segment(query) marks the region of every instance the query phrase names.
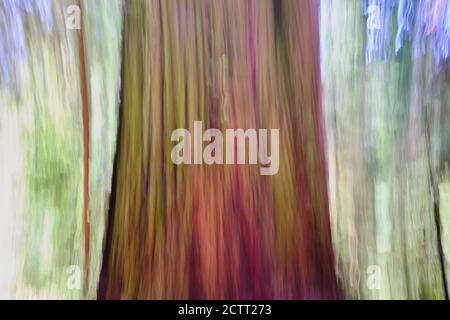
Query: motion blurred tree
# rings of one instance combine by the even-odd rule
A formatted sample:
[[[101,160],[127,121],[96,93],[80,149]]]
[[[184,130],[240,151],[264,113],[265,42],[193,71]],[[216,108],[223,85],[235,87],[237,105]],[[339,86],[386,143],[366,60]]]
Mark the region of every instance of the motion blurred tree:
[[[98,296],[102,298],[330,298],[338,296],[330,237],[321,108],[318,7],[314,1],[275,1],[263,0],[249,1],[203,0],[195,1],[126,1],[124,11],[124,42],[119,137],[114,173],[107,239]],[[192,129],[194,120],[202,120],[207,128],[280,128],[280,172],[272,177],[261,177],[256,166],[174,166],[170,157],[172,130],[179,128]]]

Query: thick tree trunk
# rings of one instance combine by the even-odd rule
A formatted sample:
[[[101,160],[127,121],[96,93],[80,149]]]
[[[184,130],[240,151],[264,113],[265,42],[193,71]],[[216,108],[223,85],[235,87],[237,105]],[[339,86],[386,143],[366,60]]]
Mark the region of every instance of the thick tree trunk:
[[[318,5],[313,1],[271,1],[267,0],[235,1],[218,0],[210,1],[139,1],[125,1],[124,43],[121,111],[117,154],[115,162],[108,232],[98,295],[102,298],[333,298],[338,297],[330,235],[320,93],[320,72],[318,18]],[[170,140],[172,131],[178,128],[193,129],[194,120],[202,120],[205,128],[217,128],[223,132],[228,128],[280,129],[280,163],[278,175],[259,176],[259,166],[217,165],[194,165],[174,166],[170,156],[173,144]]]

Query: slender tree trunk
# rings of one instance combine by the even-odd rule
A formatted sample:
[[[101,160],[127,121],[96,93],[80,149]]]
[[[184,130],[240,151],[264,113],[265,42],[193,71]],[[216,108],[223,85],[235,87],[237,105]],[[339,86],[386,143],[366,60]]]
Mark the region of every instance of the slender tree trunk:
[[[83,25],[83,9],[81,0],[77,0],[77,4],[80,9],[80,29],[78,30],[79,50],[80,72],[82,103],[83,138],[83,157],[84,177],[83,198],[84,196],[83,219],[84,245],[85,249],[84,260],[84,286],[86,290],[87,288],[89,277],[90,238],[89,215],[89,137],[90,132],[89,125],[89,96],[87,83],[86,66],[86,60],[84,44]]]

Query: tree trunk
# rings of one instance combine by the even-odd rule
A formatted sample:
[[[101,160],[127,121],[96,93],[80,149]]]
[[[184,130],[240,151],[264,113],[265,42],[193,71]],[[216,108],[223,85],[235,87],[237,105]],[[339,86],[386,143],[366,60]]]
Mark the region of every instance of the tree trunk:
[[[98,294],[99,298],[336,298],[338,294],[330,235],[322,118],[319,46],[318,4],[313,1],[276,1],[262,0],[240,1],[190,1],[165,0],[161,1],[125,1],[122,79],[122,95],[117,155],[115,161],[106,245]],[[205,129],[280,129],[279,173],[272,176],[261,176],[257,165],[174,165],[171,160],[171,132],[178,128],[186,128],[192,132],[194,120],[201,120]]]

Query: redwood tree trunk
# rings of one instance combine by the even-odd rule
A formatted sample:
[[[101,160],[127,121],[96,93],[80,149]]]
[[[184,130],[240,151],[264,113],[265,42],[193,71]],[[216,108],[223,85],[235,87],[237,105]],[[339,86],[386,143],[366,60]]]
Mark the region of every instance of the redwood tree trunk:
[[[125,1],[121,113],[106,245],[98,295],[102,298],[335,298],[338,294],[330,236],[320,92],[318,3],[311,1],[277,1],[261,0],[239,1],[221,0],[179,1],[175,0],[147,1]],[[256,165],[174,165],[169,155],[174,144],[170,141],[171,132],[179,127],[192,131],[194,120],[202,120],[205,128],[217,128],[223,132],[228,128],[280,129],[279,172],[272,176],[261,176]]]

